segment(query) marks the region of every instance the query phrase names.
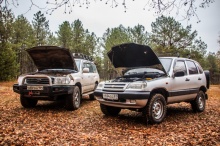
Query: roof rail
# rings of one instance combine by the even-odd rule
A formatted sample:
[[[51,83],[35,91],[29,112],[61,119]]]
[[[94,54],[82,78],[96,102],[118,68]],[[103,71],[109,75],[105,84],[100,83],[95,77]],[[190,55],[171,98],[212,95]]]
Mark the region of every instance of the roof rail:
[[[87,60],[92,61],[93,61],[93,58],[90,56],[80,53],[73,53],[74,58],[78,58]]]

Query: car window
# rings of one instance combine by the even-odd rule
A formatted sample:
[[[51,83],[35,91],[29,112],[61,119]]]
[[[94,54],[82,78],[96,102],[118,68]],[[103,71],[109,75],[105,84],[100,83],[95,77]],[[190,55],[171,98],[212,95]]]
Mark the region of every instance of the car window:
[[[203,70],[199,63],[196,62],[196,65],[198,69],[200,74],[204,73],[203,72]]]
[[[198,71],[196,66],[194,62],[192,61],[186,61],[188,67],[189,73],[190,74],[198,74]]]
[[[83,68],[86,68],[84,67],[89,68],[89,73],[94,73],[94,69],[91,63],[84,63]]]
[[[184,61],[180,60],[178,60],[175,65],[174,68],[174,73],[178,72],[183,71],[185,75],[187,75],[187,71],[186,66]]]
[[[166,72],[168,72],[170,68],[172,60],[173,59],[167,58],[159,58],[159,59],[163,66]]]
[[[97,69],[95,65],[96,64],[91,64],[93,68],[93,72],[96,73],[97,73]]]

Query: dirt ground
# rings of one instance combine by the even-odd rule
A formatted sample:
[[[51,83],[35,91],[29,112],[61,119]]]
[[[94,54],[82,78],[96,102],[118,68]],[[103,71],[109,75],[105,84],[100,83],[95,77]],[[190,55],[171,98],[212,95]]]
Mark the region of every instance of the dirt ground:
[[[139,146],[147,145],[152,146],[161,145],[166,146],[181,145],[191,146],[198,145],[211,146],[220,145],[220,85],[212,86],[211,87],[208,92],[209,98],[206,105],[206,110],[201,113],[194,113],[188,103],[181,103],[169,105],[166,118],[161,124],[151,125],[145,123],[142,118],[140,113],[123,109],[117,117],[108,117],[103,115],[99,107],[99,103],[96,101],[91,101],[86,97],[84,97],[81,107],[77,110],[73,111],[66,111],[61,102],[40,101],[35,108],[30,109],[26,109],[21,106],[19,99],[19,94],[13,93],[12,88],[13,82],[9,82],[5,83],[0,83],[0,145],[6,146],[9,145],[52,145],[57,146],[94,145],[103,146],[107,145],[118,146]]]

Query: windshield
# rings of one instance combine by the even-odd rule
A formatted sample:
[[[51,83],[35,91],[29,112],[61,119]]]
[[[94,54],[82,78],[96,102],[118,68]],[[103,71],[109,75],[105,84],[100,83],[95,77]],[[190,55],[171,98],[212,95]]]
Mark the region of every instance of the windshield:
[[[164,72],[160,70],[156,69],[143,67],[144,68],[136,68],[128,70],[124,75],[127,76],[125,75],[130,75],[144,73],[162,73],[163,75]]]
[[[159,58],[159,59],[163,66],[166,72],[168,72],[170,68],[172,60],[171,58]]]
[[[38,72],[41,73],[75,73],[76,71],[75,70],[67,69],[45,69]]]

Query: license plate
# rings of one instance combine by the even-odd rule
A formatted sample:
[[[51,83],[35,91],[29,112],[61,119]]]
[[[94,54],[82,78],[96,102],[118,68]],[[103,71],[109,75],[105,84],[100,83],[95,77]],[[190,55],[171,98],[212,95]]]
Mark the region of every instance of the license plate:
[[[114,100],[118,100],[118,94],[103,94],[103,98],[105,99]]]
[[[43,90],[43,86],[27,86],[27,90]]]

